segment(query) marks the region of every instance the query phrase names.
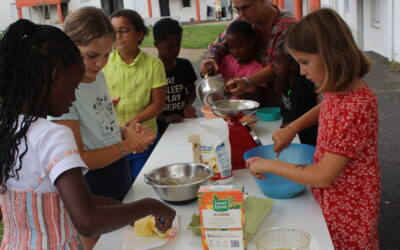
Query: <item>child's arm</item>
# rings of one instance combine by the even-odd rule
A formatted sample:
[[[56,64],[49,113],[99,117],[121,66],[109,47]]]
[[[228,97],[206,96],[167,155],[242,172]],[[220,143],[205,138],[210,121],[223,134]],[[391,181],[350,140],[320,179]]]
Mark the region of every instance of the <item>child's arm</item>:
[[[254,176],[260,179],[266,178],[261,174],[266,173],[272,173],[284,177],[297,183],[322,188],[326,188],[330,186],[346,165],[349,159],[341,155],[326,152],[322,158],[321,162],[316,165],[305,165],[297,164],[299,165],[284,162],[277,160],[270,160],[257,157],[246,160],[246,166]]]
[[[120,159],[123,154],[128,154],[134,151],[138,152],[142,152],[147,149],[149,144],[153,142],[156,136],[150,127],[144,126],[140,126],[140,132],[138,132],[136,127],[141,125],[134,123],[125,131],[126,137],[123,141],[117,144],[110,146],[93,150],[85,150],[84,148],[78,120],[59,120],[54,122],[69,127],[72,131],[80,153],[81,158],[88,166],[90,170],[100,169]]]
[[[196,92],[195,83],[193,82],[187,85],[188,95],[183,112],[184,112],[184,117],[187,118],[197,118],[196,111],[192,106],[192,105],[196,98]]]
[[[155,117],[160,114],[161,114],[164,109],[165,101],[166,90],[166,86],[161,86],[163,87],[153,88],[151,91],[151,102],[144,110],[127,122],[124,124],[126,125],[130,124],[133,120],[138,120],[138,122],[143,122]]]
[[[319,114],[321,103],[313,108],[296,120],[292,122],[284,128],[273,131],[272,138],[274,142],[274,151],[279,154],[283,149],[287,148],[297,133],[307,128],[318,124]]]
[[[230,91],[233,94],[237,96],[241,95],[246,92],[246,88],[254,87],[258,85],[263,83],[267,83],[275,79],[275,73],[273,67],[269,66],[266,66],[257,72],[247,77],[247,81],[242,78],[235,78],[231,80],[229,80],[226,84],[226,89]]]
[[[175,211],[164,203],[154,199],[148,198],[125,204],[105,205],[97,205],[91,196],[85,180],[83,176],[81,168],[73,168],[63,173],[56,179],[55,184],[58,190],[62,200],[74,225],[80,234],[86,237],[91,237],[100,235],[120,228],[148,215],[154,215],[156,219],[156,225],[159,230],[164,232],[171,227],[175,215]],[[165,222],[161,224],[160,218],[164,218]]]

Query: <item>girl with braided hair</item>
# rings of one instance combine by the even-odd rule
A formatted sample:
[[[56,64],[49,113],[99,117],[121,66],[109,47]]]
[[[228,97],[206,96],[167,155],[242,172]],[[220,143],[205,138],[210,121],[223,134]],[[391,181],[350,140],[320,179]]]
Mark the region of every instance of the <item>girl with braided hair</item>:
[[[77,249],[77,231],[83,236],[96,236],[119,228],[150,214],[155,215],[157,228],[163,232],[170,227],[175,215],[175,211],[161,202],[150,198],[127,204],[123,204],[108,198],[91,196],[83,175],[89,169],[80,157],[77,145],[70,129],[46,120],[47,115],[60,116],[66,112],[75,98],[75,90],[82,79],[85,70],[79,49],[74,44],[60,29],[46,25],[36,25],[27,20],[22,19],[10,25],[0,40],[0,135],[1,139],[0,150],[0,204],[5,226],[1,249]]]

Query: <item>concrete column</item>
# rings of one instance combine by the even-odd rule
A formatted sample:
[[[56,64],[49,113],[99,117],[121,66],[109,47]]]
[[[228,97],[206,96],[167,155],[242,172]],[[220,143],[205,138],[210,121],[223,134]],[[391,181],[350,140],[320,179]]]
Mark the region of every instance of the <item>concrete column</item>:
[[[201,21],[200,8],[200,0],[196,0],[195,4],[196,12],[196,19],[199,23]]]
[[[147,0],[148,14],[149,18],[152,18],[152,5],[151,0]]]
[[[61,3],[57,3],[56,6],[57,4],[57,10],[59,19],[59,23],[62,24],[63,24],[63,18],[62,14]],[[51,13],[50,14],[51,16]]]
[[[303,15],[303,5],[302,0],[294,0],[294,14],[297,20],[298,20],[302,19]]]
[[[21,19],[23,18],[22,11],[21,7],[18,7],[17,10],[18,14],[18,18]]]
[[[278,7],[282,9],[284,9],[284,4],[285,6],[284,1],[285,0],[278,0]]]
[[[309,11],[311,12],[316,10],[319,9],[321,5],[321,1],[319,0],[311,0],[310,3]]]

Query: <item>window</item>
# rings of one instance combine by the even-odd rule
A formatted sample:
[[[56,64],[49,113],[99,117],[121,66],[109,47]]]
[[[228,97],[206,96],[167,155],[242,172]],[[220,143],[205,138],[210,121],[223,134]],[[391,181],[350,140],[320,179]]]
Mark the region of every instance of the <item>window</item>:
[[[191,7],[191,0],[182,0],[182,6],[185,7]]]
[[[371,26],[375,28],[380,28],[380,7],[381,3],[380,0],[371,0]]]
[[[51,19],[50,18],[50,7],[49,5],[45,5],[43,6],[44,14],[44,18],[47,20]]]

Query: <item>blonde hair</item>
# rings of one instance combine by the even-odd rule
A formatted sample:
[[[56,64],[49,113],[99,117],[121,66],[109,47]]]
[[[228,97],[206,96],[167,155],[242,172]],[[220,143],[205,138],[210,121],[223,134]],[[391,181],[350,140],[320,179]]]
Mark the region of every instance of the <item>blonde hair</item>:
[[[68,15],[65,21],[64,26],[64,31],[71,39],[76,45],[81,46],[85,46],[87,45],[96,38],[109,37],[115,40],[116,36],[113,27],[105,14],[101,9],[94,7],[83,7],[74,11]]]
[[[339,15],[334,10],[327,8],[323,8],[309,14],[292,27],[287,34],[286,43],[286,47],[290,50],[319,55],[323,64],[325,71],[325,77],[324,81],[317,92],[338,92],[344,90],[355,78],[364,76],[369,70],[371,63],[364,53],[357,47],[349,27]]]

